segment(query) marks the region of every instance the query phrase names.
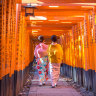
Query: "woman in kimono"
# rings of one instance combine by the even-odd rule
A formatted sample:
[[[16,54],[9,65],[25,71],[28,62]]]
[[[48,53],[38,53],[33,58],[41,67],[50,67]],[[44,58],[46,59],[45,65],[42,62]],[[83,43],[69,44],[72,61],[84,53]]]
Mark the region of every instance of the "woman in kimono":
[[[63,49],[62,51],[61,45],[56,43],[57,42],[57,38],[56,35],[52,35],[54,36],[51,36],[52,43],[50,45],[48,49],[48,53],[49,63],[50,74],[52,86],[52,88],[55,88],[57,84],[58,78],[59,80],[60,69],[60,65],[62,61],[63,53]]]
[[[48,78],[48,51],[47,53],[48,49],[48,47],[45,43],[44,45],[44,38],[41,34],[38,38],[38,39],[40,42],[35,48],[34,54],[36,58],[37,63],[37,67],[39,76],[39,83],[40,87],[41,85],[45,85],[45,82]]]

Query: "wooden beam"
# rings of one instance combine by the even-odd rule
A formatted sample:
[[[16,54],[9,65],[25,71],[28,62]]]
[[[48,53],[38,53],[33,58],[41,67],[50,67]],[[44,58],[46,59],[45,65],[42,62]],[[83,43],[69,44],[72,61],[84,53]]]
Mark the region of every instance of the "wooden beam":
[[[16,0],[16,3],[22,3],[22,0]]]

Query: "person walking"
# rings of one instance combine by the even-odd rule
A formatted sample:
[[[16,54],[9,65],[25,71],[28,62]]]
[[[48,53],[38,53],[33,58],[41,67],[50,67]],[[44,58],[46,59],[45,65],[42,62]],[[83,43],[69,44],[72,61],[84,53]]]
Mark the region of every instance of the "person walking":
[[[41,34],[38,38],[38,40],[41,42],[35,47],[34,54],[36,58],[37,63],[37,67],[39,76],[39,86],[45,85],[45,81],[49,80],[48,79],[48,45],[44,44],[44,38]]]
[[[59,80],[60,69],[60,65],[62,61],[63,56],[63,52],[62,48],[60,44],[57,44],[57,36],[56,35],[52,35],[51,38],[52,42],[49,46],[48,51],[49,65],[50,74],[51,80],[52,88],[55,88],[57,84],[58,78]]]

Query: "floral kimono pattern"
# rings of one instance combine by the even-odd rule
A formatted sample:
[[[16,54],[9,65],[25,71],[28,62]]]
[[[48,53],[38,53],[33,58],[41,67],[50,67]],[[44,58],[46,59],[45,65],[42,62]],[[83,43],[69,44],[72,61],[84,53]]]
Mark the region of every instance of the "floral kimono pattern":
[[[46,55],[45,57],[39,58],[37,60],[37,67],[39,75],[39,79],[40,83],[42,83],[48,80],[48,57]]]

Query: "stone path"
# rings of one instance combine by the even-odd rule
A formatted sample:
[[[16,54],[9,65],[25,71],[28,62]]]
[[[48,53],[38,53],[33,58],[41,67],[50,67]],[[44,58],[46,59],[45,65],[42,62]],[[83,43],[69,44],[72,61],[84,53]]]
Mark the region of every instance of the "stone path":
[[[46,85],[40,87],[39,85],[38,87],[38,78],[35,74],[33,81],[32,79],[32,84],[30,89],[29,94],[28,96],[83,96],[78,92],[71,86],[67,83],[65,78],[60,78],[59,80],[56,88],[51,88],[51,82],[49,79],[46,83]]]

